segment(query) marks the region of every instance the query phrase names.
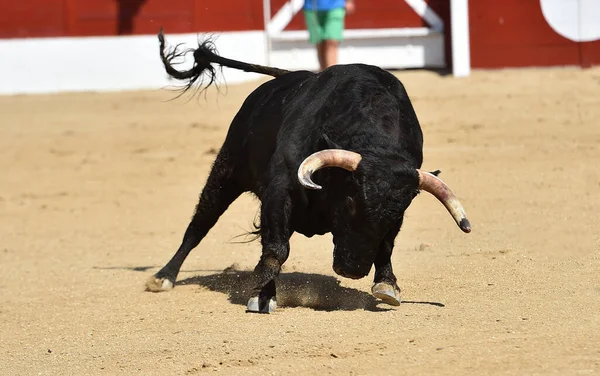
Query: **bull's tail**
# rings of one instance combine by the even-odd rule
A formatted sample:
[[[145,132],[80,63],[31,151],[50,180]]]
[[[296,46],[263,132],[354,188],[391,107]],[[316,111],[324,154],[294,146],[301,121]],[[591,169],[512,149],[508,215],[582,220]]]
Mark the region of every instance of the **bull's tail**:
[[[268,75],[274,77],[280,76],[289,72],[289,71],[272,67],[252,64],[247,63],[222,57],[217,54],[213,42],[209,39],[202,42],[196,49],[180,50],[178,45],[168,51],[165,51],[165,40],[162,27],[158,35],[160,45],[160,56],[165,68],[166,72],[172,77],[179,80],[187,81],[183,88],[183,92],[187,91],[197,82],[206,88],[214,82],[216,77],[216,68],[211,64],[215,64],[244,71]],[[173,67],[173,60],[180,58],[193,51],[194,63],[191,69],[183,71],[179,71]],[[205,76],[209,81],[207,85],[202,85],[202,80]]]

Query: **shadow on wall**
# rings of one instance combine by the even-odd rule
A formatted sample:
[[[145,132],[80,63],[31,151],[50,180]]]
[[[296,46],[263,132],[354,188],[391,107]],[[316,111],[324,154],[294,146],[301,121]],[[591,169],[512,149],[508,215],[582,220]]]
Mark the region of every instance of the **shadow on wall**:
[[[135,17],[138,13],[142,6],[147,0],[116,0],[118,5],[118,16],[117,35],[127,35],[132,34],[133,30],[133,21]]]

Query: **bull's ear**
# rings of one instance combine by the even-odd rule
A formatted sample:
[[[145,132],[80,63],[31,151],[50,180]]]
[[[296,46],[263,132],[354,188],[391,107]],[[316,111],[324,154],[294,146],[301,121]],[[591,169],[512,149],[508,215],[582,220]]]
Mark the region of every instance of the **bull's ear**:
[[[322,149],[343,149],[342,147],[335,143],[324,133],[323,133],[319,141],[319,148]]]

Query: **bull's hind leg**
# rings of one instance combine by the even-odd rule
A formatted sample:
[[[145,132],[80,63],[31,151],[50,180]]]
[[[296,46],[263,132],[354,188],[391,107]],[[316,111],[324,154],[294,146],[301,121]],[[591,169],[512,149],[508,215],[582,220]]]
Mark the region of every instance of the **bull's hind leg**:
[[[399,230],[398,226],[398,230],[390,231],[379,246],[378,254],[375,263],[375,269],[374,284],[372,287],[372,294],[377,298],[388,304],[395,306],[400,305],[401,300],[400,293],[400,289],[397,284],[397,279],[393,272],[391,261],[391,258],[394,244],[394,240]]]
[[[247,312],[264,313],[273,312],[276,308],[276,278],[279,274],[282,266],[289,256],[289,241],[291,234],[289,221],[291,213],[291,201],[287,193],[280,195],[270,190],[264,196],[269,198],[263,201],[261,212],[261,233],[262,253],[261,258],[254,271],[254,280],[255,286],[252,295],[247,304]],[[277,188],[277,192],[283,191]]]
[[[233,169],[223,149],[217,157],[201,195],[192,219],[188,226],[179,249],[167,264],[146,282],[146,290],[156,292],[173,289],[178,274],[183,263],[189,254],[202,240],[229,206],[243,191],[242,187],[232,176]]]

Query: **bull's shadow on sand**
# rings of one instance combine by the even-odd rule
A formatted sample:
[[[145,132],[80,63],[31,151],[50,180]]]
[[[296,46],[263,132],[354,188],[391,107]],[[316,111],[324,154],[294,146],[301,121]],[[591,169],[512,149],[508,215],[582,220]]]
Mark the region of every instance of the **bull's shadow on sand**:
[[[332,276],[295,272],[288,273],[284,271],[279,275],[277,283],[277,302],[279,307],[304,307],[322,311],[332,311],[341,310],[348,311],[364,309],[370,311],[380,312],[395,309],[380,302],[368,292],[341,286],[340,281]],[[251,271],[238,270],[235,264],[222,271],[216,270],[182,270],[183,273],[216,272],[216,274],[196,276],[178,280],[176,285],[197,285],[203,288],[228,295],[229,301],[233,304],[245,306],[251,293],[253,285]],[[122,270],[147,273],[152,269],[157,269],[157,265],[149,265],[145,266],[127,266],[93,267],[93,269],[110,270]],[[409,301],[403,300],[402,305],[409,304],[428,305],[442,308],[446,306],[442,303],[425,301]]]
[[[338,310],[349,311],[362,309],[375,312],[388,311],[393,308],[382,303],[367,292],[341,286],[339,280],[332,276],[295,272],[287,273],[282,271],[277,281],[277,302],[280,307],[303,307],[321,311],[334,311]],[[202,276],[195,276],[178,281],[177,285],[198,285],[209,290],[227,294],[230,302],[234,304],[245,306],[252,291],[253,284],[252,271],[242,271],[229,268],[220,273]],[[442,303],[406,301],[402,304],[425,304],[440,307],[444,307]]]

